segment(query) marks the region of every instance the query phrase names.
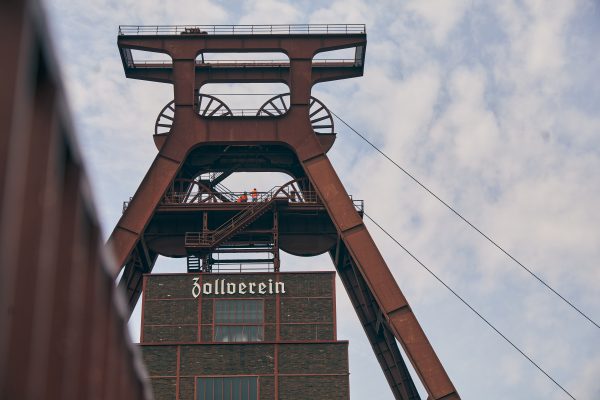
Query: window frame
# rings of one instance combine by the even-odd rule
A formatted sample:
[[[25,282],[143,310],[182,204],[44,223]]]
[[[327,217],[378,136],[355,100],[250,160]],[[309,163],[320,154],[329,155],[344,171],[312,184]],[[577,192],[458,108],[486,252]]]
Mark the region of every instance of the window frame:
[[[212,343],[255,343],[264,342],[266,313],[266,303],[264,298],[220,298],[216,299],[213,299],[212,332]],[[257,310],[262,310],[262,318],[261,322],[217,322],[217,302],[255,302],[260,304],[257,308]],[[261,340],[230,341],[217,340],[217,327],[259,327]]]
[[[216,398],[213,390],[211,398],[205,398],[207,397],[200,398],[199,387],[199,383],[200,379],[222,379],[223,381],[227,380],[242,379],[249,379],[254,378],[256,383],[256,400],[260,399],[260,382],[259,375],[195,375],[194,378],[194,400],[242,400],[243,394],[240,390],[239,398],[233,398],[233,385],[231,388],[229,398],[225,399],[225,391],[222,385],[221,398]],[[247,399],[252,400],[250,389],[248,386]],[[206,390],[204,395],[206,395]],[[214,390],[214,383],[213,388]]]

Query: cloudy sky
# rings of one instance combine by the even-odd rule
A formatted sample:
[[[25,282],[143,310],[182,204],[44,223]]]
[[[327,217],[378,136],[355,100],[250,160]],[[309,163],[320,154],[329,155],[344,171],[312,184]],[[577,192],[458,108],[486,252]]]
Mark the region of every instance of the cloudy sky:
[[[151,138],[157,113],[173,96],[169,85],[126,80],[116,45],[118,24],[258,24],[281,23],[367,23],[368,43],[364,78],[316,85],[312,93],[417,177],[594,319],[600,322],[600,82],[600,4],[597,0],[449,1],[293,1],[137,0],[105,1],[47,0],[50,23],[63,68],[63,74],[106,236],[110,234],[120,215],[121,202],[133,194],[157,152]],[[339,123],[337,141],[329,155],[349,193],[364,200],[367,212],[579,399],[600,399],[600,330],[574,312]],[[373,225],[366,223],[463,399],[562,399],[569,398],[498,336]],[[393,399],[344,292],[340,287],[338,299],[339,338],[350,340],[351,391],[353,399]],[[282,269],[332,269],[327,256],[306,260],[287,257]],[[184,264],[160,259],[157,270],[182,272]],[[133,315],[131,329],[137,338],[139,316]],[[266,186],[265,177],[256,180]]]

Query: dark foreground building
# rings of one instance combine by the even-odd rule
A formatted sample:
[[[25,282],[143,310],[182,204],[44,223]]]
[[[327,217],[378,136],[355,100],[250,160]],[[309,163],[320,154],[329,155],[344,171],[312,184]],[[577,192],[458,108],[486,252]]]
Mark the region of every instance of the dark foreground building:
[[[118,270],[111,252],[105,250],[85,168],[85,160],[79,149],[59,70],[60,54],[53,48],[44,12],[38,0],[1,0],[0,7],[0,52],[2,59],[0,86],[0,209],[0,400],[99,400],[104,399],[151,400],[152,396],[137,347],[133,346],[126,332],[127,313],[122,291],[115,289],[114,280]]]
[[[141,345],[156,399],[206,400],[249,399],[349,399],[348,341],[337,341],[336,333],[334,272],[314,272],[309,273],[248,273],[219,274],[215,273],[148,275],[144,276]]]

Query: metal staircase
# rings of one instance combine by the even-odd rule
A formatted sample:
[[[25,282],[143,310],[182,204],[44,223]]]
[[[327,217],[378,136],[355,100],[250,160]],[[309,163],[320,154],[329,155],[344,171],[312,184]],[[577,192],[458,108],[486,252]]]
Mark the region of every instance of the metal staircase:
[[[240,212],[216,229],[211,231],[208,230],[200,232],[187,232],[185,236],[185,247],[190,250],[213,249],[245,228],[257,219],[272,207],[276,199],[276,196],[269,196],[269,199],[260,199],[256,202],[249,203],[248,207]],[[270,192],[265,195],[270,195]]]
[[[229,202],[236,202],[236,197],[229,188],[221,183],[224,179],[231,175],[232,171],[225,171],[223,172],[213,172],[206,174],[209,179],[202,179],[206,176],[200,176],[200,183],[202,183],[218,196],[222,201]]]
[[[241,210],[231,218],[216,229],[209,229],[205,228],[200,232],[185,232],[184,245],[188,254],[188,271],[211,271],[213,265],[222,265],[245,264],[264,264],[270,266],[277,272],[279,266],[277,212],[273,216],[273,227],[266,230],[262,229],[256,232],[247,229],[251,224],[275,206],[277,202],[289,204],[292,208],[295,204],[306,206],[317,205],[321,204],[317,195],[305,179],[289,181],[286,185],[274,187],[270,191],[257,193],[256,200],[249,202],[239,202],[237,194],[228,192],[238,201],[231,201],[231,206]],[[268,258],[251,257],[242,259],[231,258],[227,255],[237,253],[256,254],[263,253],[273,254]],[[211,176],[206,182],[219,180]],[[204,185],[206,180],[202,179],[197,183]],[[224,258],[218,257],[225,254]]]

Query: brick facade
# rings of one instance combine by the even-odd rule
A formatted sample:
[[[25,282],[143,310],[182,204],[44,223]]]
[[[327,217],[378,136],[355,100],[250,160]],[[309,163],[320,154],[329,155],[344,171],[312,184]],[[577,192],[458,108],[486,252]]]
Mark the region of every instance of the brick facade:
[[[348,341],[336,341],[334,272],[313,273],[200,274],[148,275],[144,277],[142,328],[142,351],[151,377],[156,399],[195,400],[196,377],[258,376],[259,399],[348,399]],[[215,340],[215,299],[252,299],[261,301],[263,320],[263,339],[250,342],[220,342]],[[276,293],[275,282],[282,282],[285,292]],[[200,289],[195,294],[192,290],[195,282]],[[249,294],[251,284],[254,292]],[[202,292],[203,286],[210,290]]]

